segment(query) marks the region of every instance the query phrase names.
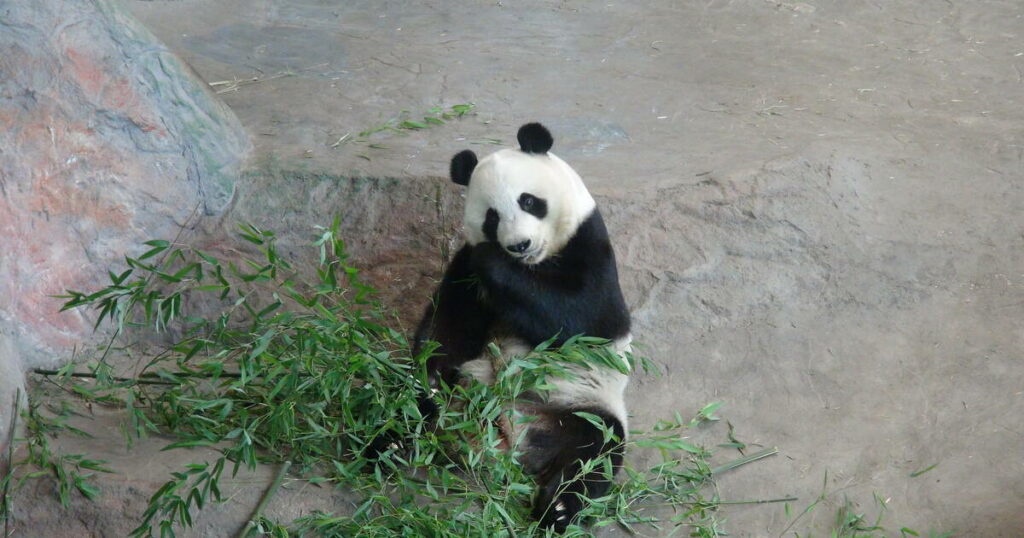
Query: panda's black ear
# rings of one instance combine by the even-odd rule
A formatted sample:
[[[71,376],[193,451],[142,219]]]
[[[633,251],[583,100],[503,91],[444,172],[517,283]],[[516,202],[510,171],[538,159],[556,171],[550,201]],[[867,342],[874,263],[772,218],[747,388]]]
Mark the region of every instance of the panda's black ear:
[[[548,129],[539,123],[529,123],[522,126],[518,131],[517,138],[522,151],[528,153],[536,153],[540,154],[547,153],[553,145],[553,138]]]
[[[477,158],[474,152],[470,150],[464,150],[453,156],[450,166],[450,175],[453,182],[460,185],[467,186],[469,183],[471,175],[478,162]]]

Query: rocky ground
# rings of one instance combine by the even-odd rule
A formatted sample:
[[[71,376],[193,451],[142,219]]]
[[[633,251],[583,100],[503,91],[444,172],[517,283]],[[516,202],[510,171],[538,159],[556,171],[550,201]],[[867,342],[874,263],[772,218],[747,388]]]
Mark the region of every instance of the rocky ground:
[[[742,442],[779,447],[779,455],[720,478],[722,500],[751,500],[798,496],[791,516],[779,504],[729,506],[722,513],[731,536],[775,536],[787,530],[826,536],[837,506],[845,497],[873,515],[875,494],[889,503],[884,525],[983,537],[1020,536],[1024,529],[1024,171],[1024,14],[1016,1],[781,2],[764,0],[630,3],[558,2],[333,2],[310,0],[130,1],[129,9],[219,92],[250,133],[256,148],[251,173],[238,183],[233,207],[215,227],[247,219],[300,236],[341,213],[357,253],[390,303],[411,321],[439,272],[439,245],[451,243],[459,214],[458,191],[442,181],[451,154],[468,147],[481,153],[512,144],[518,124],[537,120],[553,128],[556,152],[577,168],[605,211],[642,351],[660,365],[660,375],[638,376],[627,398],[638,428],[676,410],[688,416],[710,401],[726,402],[721,412]],[[369,129],[467,103],[475,105],[470,115],[426,130],[359,134]],[[824,480],[828,500],[790,527],[795,515],[821,494]],[[700,434],[709,443],[725,441],[724,423]],[[119,528],[81,524],[92,532],[117,534]]]

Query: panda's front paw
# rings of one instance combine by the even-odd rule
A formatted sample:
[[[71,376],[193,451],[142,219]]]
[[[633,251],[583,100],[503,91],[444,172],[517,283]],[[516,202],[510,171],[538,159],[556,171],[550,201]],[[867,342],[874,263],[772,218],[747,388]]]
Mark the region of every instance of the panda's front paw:
[[[398,455],[408,460],[412,452],[413,443],[409,439],[393,429],[387,429],[377,434],[362,450],[362,458],[371,462],[377,462],[394,455]],[[440,408],[433,396],[438,392],[436,379],[432,379],[430,388],[420,394],[417,400],[418,409],[424,420],[429,421],[436,418]]]
[[[549,499],[542,497],[534,508],[534,517],[538,519],[541,527],[551,529],[560,534],[565,532],[568,527],[584,507],[583,501],[579,495],[574,492],[564,492]]]
[[[371,440],[363,450],[361,455],[363,459],[373,462],[379,461],[387,457],[392,454],[401,453],[403,448],[402,443],[402,438],[395,431],[384,431]]]

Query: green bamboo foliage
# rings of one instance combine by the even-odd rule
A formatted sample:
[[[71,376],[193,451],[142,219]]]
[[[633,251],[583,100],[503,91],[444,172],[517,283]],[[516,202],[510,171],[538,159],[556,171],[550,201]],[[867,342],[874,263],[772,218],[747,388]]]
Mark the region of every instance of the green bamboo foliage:
[[[283,468],[277,481],[302,481],[339,486],[363,499],[353,507],[339,507],[338,513],[315,513],[290,522],[270,521],[258,509],[243,534],[281,536],[544,536],[528,515],[534,484],[517,463],[518,453],[501,448],[500,419],[523,420],[511,414],[512,403],[528,393],[543,394],[553,376],[567,376],[566,364],[594,368],[626,368],[600,339],[578,336],[557,347],[547,344],[511,361],[492,386],[474,383],[441,388],[441,411],[435,422],[424,422],[416,404],[426,382],[424,364],[433,348],[413,357],[404,335],[389,327],[390,318],[348,260],[338,221],[320,230],[312,245],[316,279],[304,284],[293,266],[277,252],[274,233],[249,225],[240,226],[240,237],[258,254],[239,263],[229,263],[187,245],[161,240],[148,241],[142,255],[126,258],[127,270],[110,274],[110,285],[93,292],[67,292],[64,308],[92,308],[97,314],[97,325],[110,324],[120,336],[143,329],[180,334],[169,348],[154,356],[134,375],[119,374],[105,359],[46,373],[86,401],[123,406],[127,442],[158,432],[176,438],[165,450],[211,447],[217,459],[192,463],[177,471],[152,496],[132,536],[171,536],[193,525],[197,512],[212,502],[225,501],[220,483],[243,467],[271,464]],[[661,456],[650,469],[625,468],[611,493],[591,504],[585,513],[589,528],[573,527],[568,534],[582,536],[607,525],[639,530],[648,525],[690,536],[720,536],[709,451],[685,440],[686,429],[714,419],[715,403],[688,420],[661,421],[649,432],[632,432],[626,450],[651,450]],[[81,474],[53,470],[53,459],[37,456],[31,461],[59,479],[62,502],[75,490],[88,498],[98,493]],[[385,433],[401,440],[376,460],[365,457],[367,445]],[[64,469],[104,471],[103,465],[80,456],[62,456]],[[197,302],[220,305],[212,314],[198,316],[187,308]],[[589,463],[586,469],[611,469],[607,457]],[[634,372],[649,363],[630,356]]]

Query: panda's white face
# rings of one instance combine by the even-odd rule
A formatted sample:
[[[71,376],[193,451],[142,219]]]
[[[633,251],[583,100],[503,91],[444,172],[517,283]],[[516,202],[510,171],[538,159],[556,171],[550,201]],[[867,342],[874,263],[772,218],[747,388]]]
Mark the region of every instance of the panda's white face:
[[[578,227],[595,207],[594,201],[577,173],[563,161],[551,153],[527,153],[517,149],[505,149],[492,154],[480,161],[473,171],[466,195],[464,231],[468,243],[472,245],[489,241],[496,242],[511,256],[525,264],[537,264],[558,253],[572,237]]]

